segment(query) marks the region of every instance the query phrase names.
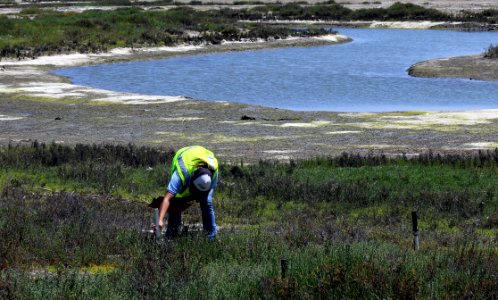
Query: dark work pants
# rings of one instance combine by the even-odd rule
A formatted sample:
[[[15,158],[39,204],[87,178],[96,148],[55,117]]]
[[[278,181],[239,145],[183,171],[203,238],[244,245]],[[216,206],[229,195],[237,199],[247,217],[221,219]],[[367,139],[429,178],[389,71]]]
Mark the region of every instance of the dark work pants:
[[[171,239],[175,237],[180,233],[180,229],[182,222],[182,212],[192,205],[194,203],[194,199],[191,197],[184,198],[175,198],[171,200],[170,206],[168,210],[168,221],[166,233],[166,238]],[[201,200],[197,200],[200,204],[202,215],[203,227],[205,231],[207,231],[209,239],[213,239],[216,235],[217,231],[217,227],[215,223],[215,217],[212,202],[208,200],[208,197],[201,197]]]

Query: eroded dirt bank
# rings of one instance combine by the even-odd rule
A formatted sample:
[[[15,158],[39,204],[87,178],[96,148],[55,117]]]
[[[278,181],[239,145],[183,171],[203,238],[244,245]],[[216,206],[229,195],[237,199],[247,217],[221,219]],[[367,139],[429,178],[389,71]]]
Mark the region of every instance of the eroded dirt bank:
[[[201,144],[210,148],[226,161],[254,161],[263,158],[285,159],[313,157],[319,155],[335,155],[345,151],[366,153],[415,154],[431,149],[437,151],[456,151],[478,149],[493,149],[498,146],[498,110],[489,110],[458,112],[341,113],[321,112],[298,112],[266,107],[251,106],[233,103],[194,100],[183,97],[148,96],[111,92],[72,85],[62,78],[49,74],[55,66],[25,62],[21,64],[13,62],[0,71],[0,144],[17,143],[29,143],[33,141],[65,143],[129,143],[178,148],[190,144]],[[283,41],[289,44],[228,44],[212,49],[194,49],[147,51],[90,58],[77,64],[152,58],[219,51],[253,49],[284,46],[313,45],[341,42],[329,36],[320,39]]]

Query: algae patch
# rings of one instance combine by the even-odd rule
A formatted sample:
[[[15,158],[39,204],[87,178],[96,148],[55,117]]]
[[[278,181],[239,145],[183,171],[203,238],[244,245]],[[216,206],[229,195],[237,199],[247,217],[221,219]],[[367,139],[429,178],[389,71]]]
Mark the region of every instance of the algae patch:
[[[17,117],[11,116],[0,114],[0,121],[13,121],[22,119],[25,117]]]
[[[284,123],[279,126],[284,128],[287,127],[292,127],[309,128],[313,128],[322,127],[331,124],[331,122],[329,121],[311,121],[313,122],[305,123]]]

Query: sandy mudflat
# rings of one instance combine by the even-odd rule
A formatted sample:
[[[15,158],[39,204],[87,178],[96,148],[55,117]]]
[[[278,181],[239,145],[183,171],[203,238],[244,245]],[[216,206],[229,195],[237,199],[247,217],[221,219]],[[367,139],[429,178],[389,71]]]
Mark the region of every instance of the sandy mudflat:
[[[164,96],[147,96],[108,91],[73,85],[63,79],[48,72],[54,68],[64,66],[145,59],[221,51],[249,50],[276,47],[319,45],[348,41],[345,37],[325,36],[320,38],[298,39],[260,43],[227,43],[219,46],[199,47],[159,48],[134,51],[123,49],[100,55],[76,55],[61,57],[46,57],[35,60],[2,62],[6,67],[0,73],[0,144],[15,143],[29,143],[35,140],[70,144],[79,143],[131,143],[176,148],[190,144],[202,144],[212,149],[227,161],[254,161],[262,158],[285,159],[313,157],[317,155],[336,155],[346,151],[363,153],[416,154],[431,149],[435,151],[449,152],[480,149],[493,149],[498,146],[498,110],[488,110],[457,112],[410,112],[362,113],[299,112],[267,107],[251,106],[242,104],[188,99],[182,95]]]

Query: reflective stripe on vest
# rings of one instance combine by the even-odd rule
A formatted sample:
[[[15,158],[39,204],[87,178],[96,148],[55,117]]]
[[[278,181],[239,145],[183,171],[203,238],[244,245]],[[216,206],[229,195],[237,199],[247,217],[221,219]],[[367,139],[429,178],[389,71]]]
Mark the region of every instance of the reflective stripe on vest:
[[[186,150],[179,154],[177,161],[180,168],[180,170],[183,176],[180,176],[184,178],[182,178],[182,182],[184,185],[186,181],[188,183],[190,180],[190,176],[188,170],[182,157],[183,152],[184,152],[190,149],[191,147],[187,149]]]

